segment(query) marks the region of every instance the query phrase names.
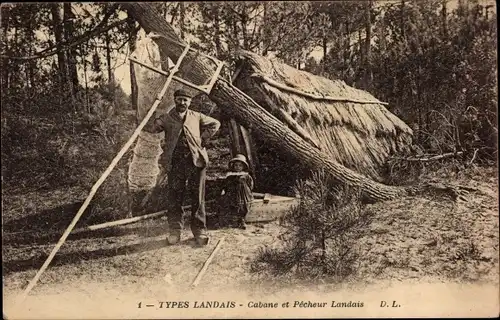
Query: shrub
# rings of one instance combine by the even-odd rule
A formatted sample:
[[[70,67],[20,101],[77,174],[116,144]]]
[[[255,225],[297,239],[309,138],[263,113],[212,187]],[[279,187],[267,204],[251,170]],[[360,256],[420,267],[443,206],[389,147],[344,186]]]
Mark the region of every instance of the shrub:
[[[110,100],[102,90],[96,89],[89,90],[89,101],[76,99],[75,105],[68,104],[69,98],[60,103],[57,89],[37,93],[33,99],[24,99],[23,96],[8,94],[2,97],[2,146],[2,179],[3,195],[7,196],[41,191],[45,193],[68,188],[68,194],[73,190],[89,190],[99,178],[128,138],[135,126],[135,119],[123,111],[123,99]],[[128,212],[126,175],[128,166],[127,161],[132,153],[132,147],[124,156],[98,191],[91,203],[89,210],[82,219],[79,226],[124,218]],[[64,206],[70,204],[62,202],[74,201],[76,205],[81,200],[81,191],[74,193],[75,197],[65,199],[53,206]]]
[[[281,240],[276,247],[261,249],[252,266],[252,270],[259,273],[267,272],[275,276],[280,275],[293,274],[299,278],[321,278],[326,276],[341,280],[355,273],[358,256],[356,245],[356,241],[362,234],[371,221],[372,214],[362,206],[360,191],[349,187],[337,186],[331,186],[323,172],[315,172],[309,180],[298,181],[295,189],[300,196],[300,202],[281,221],[286,231],[279,237]]]

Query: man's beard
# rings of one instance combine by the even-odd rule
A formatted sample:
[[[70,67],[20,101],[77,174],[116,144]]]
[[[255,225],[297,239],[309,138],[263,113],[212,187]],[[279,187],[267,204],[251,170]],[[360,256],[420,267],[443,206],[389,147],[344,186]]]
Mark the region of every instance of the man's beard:
[[[186,111],[187,111],[188,107],[186,106],[176,105],[176,107],[175,107],[177,112],[182,113]]]

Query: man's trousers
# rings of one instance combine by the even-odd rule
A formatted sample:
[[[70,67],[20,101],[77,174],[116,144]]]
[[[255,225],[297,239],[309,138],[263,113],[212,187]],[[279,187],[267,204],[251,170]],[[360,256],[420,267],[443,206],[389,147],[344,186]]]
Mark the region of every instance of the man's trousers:
[[[168,183],[167,187],[168,199],[168,211],[167,216],[170,229],[179,230],[183,228],[184,224],[183,211],[182,207],[185,198],[189,197],[191,208],[191,217],[190,226],[194,236],[206,233],[205,189],[206,173],[206,167],[200,168],[195,166],[190,155],[186,156],[175,156],[172,160],[172,167],[168,175]]]

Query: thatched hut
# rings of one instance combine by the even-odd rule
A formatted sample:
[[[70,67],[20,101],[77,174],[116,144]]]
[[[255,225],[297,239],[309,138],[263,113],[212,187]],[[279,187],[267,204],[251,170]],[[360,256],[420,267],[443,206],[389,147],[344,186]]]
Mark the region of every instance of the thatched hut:
[[[314,146],[319,148],[345,167],[364,174],[375,180],[381,181],[380,169],[390,155],[408,148],[411,144],[412,130],[401,120],[387,109],[383,103],[367,92],[349,86],[340,80],[332,80],[309,73],[249,52],[240,52],[237,57],[237,69],[233,84],[274,115]],[[277,148],[261,140],[249,131],[233,122],[231,130],[233,152],[245,153],[249,158],[257,181],[257,187],[268,192],[281,192],[293,185],[295,179],[304,177],[308,173],[291,161],[277,152]]]
[[[213,85],[208,96],[227,116],[235,118],[231,122],[233,146],[238,147],[235,151],[245,153],[249,156],[257,182],[257,189],[273,192],[265,187],[266,183],[308,175],[308,170],[324,170],[331,182],[359,188],[362,195],[367,201],[380,201],[393,199],[400,196],[429,192],[429,185],[422,188],[390,186],[374,180],[381,180],[378,169],[392,153],[409,148],[411,144],[412,130],[384,107],[384,103],[367,93],[348,86],[341,81],[331,81],[243,51],[239,56],[238,74],[231,85],[219,76]],[[164,62],[168,59],[178,61],[187,45],[151,4],[135,2],[123,4],[128,13],[149,33],[156,33],[153,40],[158,47],[160,56]],[[196,56],[189,65],[189,74],[183,74],[184,80],[198,82],[200,77],[213,77],[214,71],[209,64]],[[304,168],[293,168],[294,163],[300,163]],[[447,188],[452,190],[452,196],[456,198],[457,192],[454,188]],[[268,157],[274,149],[275,157]],[[443,188],[434,188],[441,193]]]

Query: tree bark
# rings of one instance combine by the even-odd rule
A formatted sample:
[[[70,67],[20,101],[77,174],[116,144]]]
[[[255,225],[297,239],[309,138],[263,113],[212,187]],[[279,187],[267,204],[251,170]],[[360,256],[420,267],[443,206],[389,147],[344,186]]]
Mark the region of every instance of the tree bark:
[[[442,0],[442,9],[441,13],[442,19],[443,39],[447,39],[448,38],[447,23],[447,0]]]
[[[255,155],[255,145],[252,139],[252,137],[251,132],[241,125],[239,125],[239,128],[245,149],[245,154],[247,158],[250,168],[250,172],[252,176],[254,179],[254,188],[258,188],[255,175],[257,163]]]
[[[371,0],[366,2],[365,7],[365,31],[366,33],[364,55],[365,53],[364,66],[364,89],[369,91],[371,88],[372,77],[371,64],[371,13],[372,5]]]
[[[328,51],[327,45],[327,41],[326,34],[324,34],[322,38],[322,43],[323,57],[323,61],[326,58],[327,54],[327,49]]]
[[[184,2],[180,2],[179,5],[180,11],[179,9],[180,17],[179,25],[180,33],[180,37],[183,41],[185,38],[185,7]]]
[[[54,32],[55,39],[57,44],[63,43],[63,38],[62,17],[61,19],[59,4],[57,3],[52,3],[51,6],[52,18],[53,22]],[[66,84],[66,59],[64,50],[60,50],[57,52],[58,68],[59,80],[61,85]]]
[[[263,98],[265,102],[269,108],[279,120],[286,124],[286,125],[303,139],[316,148],[321,149],[319,143],[313,139],[307,131],[303,129],[297,121],[290,115],[276,105],[266,94],[260,87],[258,83],[254,83],[254,86]]]
[[[133,63],[130,63],[129,69],[131,82],[131,105],[133,110],[136,110],[137,114],[137,125],[140,123],[138,107],[138,92],[137,81],[135,73],[135,68]],[[135,27],[135,23],[130,19],[129,26],[131,34],[129,43],[130,53],[134,52],[136,50],[136,46],[138,30]]]
[[[263,4],[263,25],[261,30],[262,46],[263,44],[262,54],[263,56],[267,56],[269,48],[269,45],[271,41],[270,36],[269,27],[268,23],[269,17],[268,11],[269,9],[268,4],[269,6],[268,2],[264,1]]]
[[[2,29],[3,27],[3,32],[4,48],[2,48],[2,51],[10,55],[10,48],[9,44],[8,33],[10,21],[10,8],[7,6],[0,8],[2,17],[1,21]],[[2,72],[2,85],[1,87],[3,91],[9,89],[9,76],[8,59],[2,58],[1,62],[2,62],[1,66]]]
[[[115,95],[114,88],[114,76],[111,64],[111,46],[110,48],[111,42],[109,32],[109,31],[105,33],[106,53],[106,63],[107,67],[108,85],[108,90],[110,95],[111,101],[114,101],[114,93]]]
[[[67,56],[68,68],[68,74],[72,83],[73,94],[77,94],[79,83],[78,78],[77,63],[76,59],[77,55],[76,47],[74,46],[66,51]],[[71,3],[67,2],[68,3],[64,3],[64,24],[65,42],[69,43],[75,38],[74,25],[73,19],[76,18],[71,10]]]
[[[379,201],[393,199],[399,196],[411,194],[418,192],[417,188],[390,186],[376,182],[341,165],[326,154],[315,148],[286,126],[247,95],[226,81],[219,79],[215,84],[209,96],[215,102],[223,109],[226,114],[257,134],[265,141],[277,147],[285,156],[295,160],[311,170],[324,170],[336,182],[359,188],[367,201]],[[149,3],[122,3],[131,16],[135,17],[146,31],[154,31],[182,44],[182,42],[165,20],[161,16]],[[161,53],[176,61],[183,47],[171,41],[167,42],[158,41]],[[198,74],[207,75],[207,68],[201,60],[197,59],[192,66],[194,71],[189,74]],[[164,38],[155,38],[159,40]]]
[[[171,14],[171,17],[170,24],[174,24],[176,17],[180,7],[181,3],[180,2],[175,6],[173,6],[173,7],[170,14]]]
[[[19,88],[19,83],[20,79],[19,75],[20,73],[20,69],[19,64],[14,64],[10,71],[11,73],[11,77],[8,83],[12,83],[14,88]],[[17,48],[19,43],[18,38],[19,26],[18,28],[17,23],[15,23],[14,26],[14,35],[13,48]]]
[[[396,197],[402,193],[403,189],[396,187],[384,185],[367,178],[347,168],[332,160],[329,156],[313,147],[307,142],[264,109],[244,93],[224,80],[217,80],[210,94],[210,98],[215,102],[230,116],[246,127],[250,128],[266,141],[278,147],[282,152],[306,166],[314,170],[323,169],[332,176],[335,180],[348,185],[360,187],[367,199],[374,201],[391,199]],[[131,16],[135,17],[146,31],[154,31],[178,42],[183,43],[174,31],[155,9],[148,3],[140,3],[136,2],[122,4]],[[174,43],[165,43],[163,38],[156,38],[162,55],[165,55],[177,61],[183,47]],[[193,70],[190,74],[197,74],[208,75],[202,61],[198,59],[192,65]]]
[[[221,35],[220,18],[220,14],[218,5],[209,4],[213,6],[212,8],[214,17],[214,42],[215,46],[216,58],[221,59],[223,50],[222,49]]]
[[[404,38],[405,40],[405,16],[404,18],[405,12],[405,0],[401,0],[401,7],[400,24],[400,28],[403,40]]]
[[[86,45],[82,46],[82,56],[84,68],[84,73],[85,93],[85,108],[86,112],[90,114],[91,113],[89,100],[88,87],[88,82],[87,69],[88,71],[87,64],[87,54],[88,42]]]
[[[343,49],[343,65],[345,66],[342,71],[343,72],[342,77],[342,79],[346,79],[349,74],[349,62],[351,54],[351,50],[350,31],[350,26],[348,18],[345,22],[344,44]]]
[[[36,63],[33,61],[29,61],[27,64],[27,68],[26,72],[27,80],[28,87],[30,88],[35,86],[35,77]],[[33,19],[29,19],[25,29],[25,33],[27,38],[28,43],[35,43],[35,35],[34,33],[35,29],[33,26]],[[30,16],[33,17],[36,15],[37,6],[34,4],[29,5]],[[28,49],[29,56],[33,50],[31,45]]]
[[[323,31],[322,44],[322,48],[323,54],[321,62],[321,74],[324,75],[326,74],[327,66],[327,52],[328,48],[327,47],[327,42],[326,33],[327,32]]]
[[[247,50],[249,49],[248,37],[247,32],[247,24],[249,17],[248,18],[246,3],[244,2],[241,3],[242,7],[242,10],[240,20],[242,30],[243,46],[244,49]]]

